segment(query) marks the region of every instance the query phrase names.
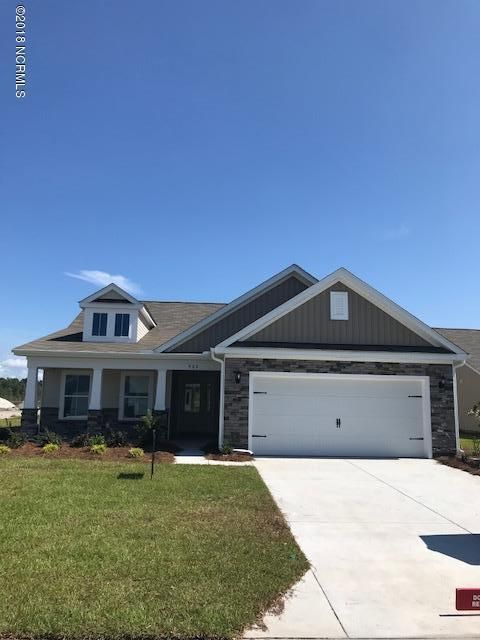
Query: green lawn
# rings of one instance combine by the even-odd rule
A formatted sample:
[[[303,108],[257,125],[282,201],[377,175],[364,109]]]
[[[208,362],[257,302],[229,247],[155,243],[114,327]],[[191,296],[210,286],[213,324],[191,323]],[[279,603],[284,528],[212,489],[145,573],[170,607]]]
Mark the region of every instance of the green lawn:
[[[254,467],[159,465],[152,482],[144,464],[132,464],[5,457],[0,462],[0,634],[17,636],[98,637],[231,637],[255,621],[256,617],[307,570],[307,563]],[[118,479],[120,472],[147,474],[141,479]]]
[[[462,435],[461,433],[460,438],[460,447],[468,454],[473,453],[473,443],[475,439],[475,437],[471,435]],[[480,433],[477,439],[478,440],[480,440]]]

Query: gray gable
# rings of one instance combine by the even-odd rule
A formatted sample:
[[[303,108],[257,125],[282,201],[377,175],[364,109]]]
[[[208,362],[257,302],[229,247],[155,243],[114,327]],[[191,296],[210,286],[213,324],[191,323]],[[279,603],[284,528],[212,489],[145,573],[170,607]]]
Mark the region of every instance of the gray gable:
[[[362,347],[408,348],[432,350],[432,345],[408,328],[344,284],[339,282],[329,288],[259,331],[255,334],[238,343],[237,346],[245,346],[249,344],[256,346],[266,345],[275,346],[322,346],[335,348]],[[349,320],[330,320],[330,291],[346,291],[349,295]]]

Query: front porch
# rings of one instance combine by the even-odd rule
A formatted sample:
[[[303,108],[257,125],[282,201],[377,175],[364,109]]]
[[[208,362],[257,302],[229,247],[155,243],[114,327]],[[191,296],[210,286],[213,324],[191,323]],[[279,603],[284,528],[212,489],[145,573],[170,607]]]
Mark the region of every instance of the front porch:
[[[37,434],[40,429],[47,429],[60,434],[64,439],[69,440],[81,433],[98,433],[112,431],[122,431],[130,435],[134,434],[136,426],[147,412],[162,417],[167,429],[167,437],[176,441],[184,439],[218,443],[220,392],[220,371],[216,362],[206,361],[201,364],[185,362],[165,367],[148,368],[148,363],[142,362],[142,368],[114,368],[110,366],[74,367],[29,366],[24,407],[22,414],[22,430],[31,435]],[[43,369],[43,384],[41,399],[37,399],[38,375],[39,369]]]

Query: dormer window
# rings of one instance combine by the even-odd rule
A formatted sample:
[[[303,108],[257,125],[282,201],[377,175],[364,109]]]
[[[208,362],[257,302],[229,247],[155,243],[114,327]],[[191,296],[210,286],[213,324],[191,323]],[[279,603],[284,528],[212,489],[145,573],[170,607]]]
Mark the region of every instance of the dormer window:
[[[93,313],[92,326],[92,336],[107,336],[107,323],[108,313]]]
[[[115,329],[114,333],[115,337],[129,337],[130,321],[130,314],[126,313],[115,313]]]
[[[349,320],[348,297],[348,292],[344,291],[330,291],[330,320]]]

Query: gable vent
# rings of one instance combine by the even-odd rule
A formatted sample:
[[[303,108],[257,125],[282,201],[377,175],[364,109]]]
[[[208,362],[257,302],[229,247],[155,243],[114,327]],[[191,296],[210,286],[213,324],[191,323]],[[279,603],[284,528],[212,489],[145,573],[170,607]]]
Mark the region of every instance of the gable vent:
[[[330,291],[330,320],[349,320],[348,305],[348,292]]]

